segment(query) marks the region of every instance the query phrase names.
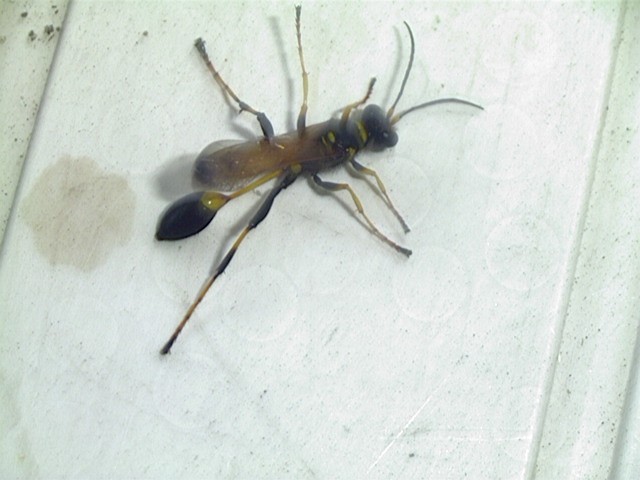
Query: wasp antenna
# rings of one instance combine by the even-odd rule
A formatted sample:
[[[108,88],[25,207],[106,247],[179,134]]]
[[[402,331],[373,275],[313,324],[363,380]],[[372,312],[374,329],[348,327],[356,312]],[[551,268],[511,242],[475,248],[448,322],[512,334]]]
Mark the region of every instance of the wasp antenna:
[[[415,43],[413,34],[411,29],[408,23],[405,20],[404,23],[408,31],[410,39],[411,47],[409,63],[406,70],[399,92],[394,102],[387,112],[387,118],[389,118],[393,115],[396,106],[400,99],[402,95],[410,73],[411,71],[414,58],[415,50]]]
[[[393,125],[399,121],[403,117],[407,114],[412,112],[416,110],[440,104],[445,103],[457,103],[465,105],[484,110],[482,106],[467,100],[452,97],[450,98],[443,98],[430,101],[417,105],[406,110],[396,115],[390,119],[390,124]]]

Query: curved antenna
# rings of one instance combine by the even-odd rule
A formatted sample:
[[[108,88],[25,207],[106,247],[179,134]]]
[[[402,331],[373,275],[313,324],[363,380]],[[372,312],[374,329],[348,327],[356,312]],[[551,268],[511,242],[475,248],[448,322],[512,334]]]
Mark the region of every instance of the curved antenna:
[[[411,49],[409,63],[406,70],[401,86],[400,90],[393,104],[389,109],[387,113],[387,118],[389,118],[393,115],[396,106],[400,99],[402,95],[410,73],[412,66],[414,58],[415,50],[415,43],[413,34],[411,29],[408,23],[405,20],[404,23],[408,31],[410,38],[411,45]]]
[[[399,113],[390,119],[390,124],[393,125],[399,121],[403,117],[407,114],[419,109],[428,107],[444,103],[456,103],[465,105],[477,108],[484,111],[483,107],[473,102],[458,98],[451,97],[449,98],[443,98],[430,101],[414,106],[404,111]]]
[[[407,114],[416,110],[443,103],[457,103],[477,108],[484,111],[484,108],[477,104],[466,100],[453,97],[433,100],[412,107],[394,116],[393,115],[396,107],[402,95],[410,73],[412,68],[415,52],[415,40],[411,29],[408,23],[405,20],[404,22],[409,34],[411,46],[410,58],[401,86],[400,90],[393,104],[389,109],[386,117],[390,119],[390,124],[393,125],[399,121],[403,117]]]

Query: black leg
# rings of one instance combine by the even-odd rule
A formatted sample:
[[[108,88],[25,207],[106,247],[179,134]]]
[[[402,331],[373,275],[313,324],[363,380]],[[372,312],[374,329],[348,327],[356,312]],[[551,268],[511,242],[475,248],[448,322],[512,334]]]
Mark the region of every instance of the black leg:
[[[225,270],[231,261],[240,245],[248,233],[263,221],[269,212],[276,196],[293,183],[300,173],[300,169],[297,165],[286,170],[281,178],[272,190],[251,219],[248,224],[239,235],[234,243],[208,280],[205,284],[170,338],[160,351],[162,355],[169,353],[171,347],[199,304],[215,281]]]
[[[239,107],[241,112],[246,111],[256,116],[265,137],[271,144],[273,142],[274,130],[271,123],[264,112],[259,112],[243,101],[241,100],[222,78],[218,71],[214,67],[207,53],[204,40],[202,38],[198,38],[195,42],[195,46],[205,62],[215,79],[227,94],[232,97]]]

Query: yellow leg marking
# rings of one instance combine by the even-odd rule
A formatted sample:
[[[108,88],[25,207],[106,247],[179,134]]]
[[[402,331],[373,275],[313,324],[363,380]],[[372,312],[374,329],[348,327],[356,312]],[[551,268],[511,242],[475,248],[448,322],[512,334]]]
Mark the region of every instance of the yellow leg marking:
[[[278,169],[258,179],[244,187],[228,195],[231,198],[235,198],[248,192],[267,182],[272,179],[277,177],[283,173],[283,169]]]
[[[357,172],[374,177],[377,183],[377,185],[390,210],[391,210],[399,221],[406,234],[411,230],[400,213],[399,213],[388,194],[384,185],[380,177],[376,171],[362,165],[351,158],[350,163],[354,168]]]
[[[306,128],[306,115],[308,107],[307,105],[308,93],[308,74],[305,68],[303,52],[301,40],[301,24],[300,20],[301,12],[301,6],[296,6],[296,27],[299,58],[302,72],[303,90],[303,103],[302,103],[298,118],[298,123],[297,127],[299,135],[302,136]]]
[[[214,191],[206,192],[202,195],[201,203],[211,210],[217,211],[218,210],[232,199],[236,198],[254,189],[278,176],[283,173],[283,169],[278,169],[254,181],[242,188],[229,194],[226,194]]]
[[[365,220],[374,234],[397,251],[407,256],[410,256],[412,252],[408,249],[399,245],[390,239],[378,229],[365,212],[362,204],[358,196],[349,184],[343,183],[339,183],[325,182],[315,175],[314,180],[317,184],[330,191],[345,190],[349,192],[358,212]]]
[[[205,63],[208,68],[217,82],[221,87],[225,93],[232,97],[239,107],[241,112],[246,111],[256,116],[266,140],[268,140],[270,144],[273,144],[274,133],[272,124],[264,113],[256,110],[239,98],[236,94],[224,80],[217,70],[216,70],[207,53],[204,41],[199,37],[194,44]]]
[[[364,97],[358,101],[351,104],[347,105],[343,111],[341,118],[341,127],[344,128],[350,114],[352,110],[362,105],[367,102],[372,92],[374,85],[376,81],[375,77],[370,80],[367,91]]]
[[[205,284],[192,304],[168,341],[161,350],[161,354],[166,355],[170,350],[173,344],[194,312],[205,296],[217,278],[222,274],[241,243],[249,231],[250,227],[245,227],[238,237],[221,263],[216,270],[207,280]]]
[[[240,245],[250,230],[256,228],[266,217],[270,210],[276,196],[295,181],[302,168],[299,164],[279,171],[284,173],[282,178],[271,191],[266,199],[262,204],[248,224],[242,231],[217,267],[212,275],[208,278],[203,287],[168,341],[159,352],[164,355],[168,353],[180,333],[217,278],[222,274],[230,263]],[[258,180],[251,185],[255,186],[278,174],[274,172]],[[239,195],[249,190],[242,189],[232,195]]]

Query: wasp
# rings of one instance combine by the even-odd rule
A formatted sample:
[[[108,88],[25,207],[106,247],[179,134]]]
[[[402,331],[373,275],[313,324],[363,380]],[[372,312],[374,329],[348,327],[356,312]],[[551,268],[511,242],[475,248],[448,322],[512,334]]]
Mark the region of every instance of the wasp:
[[[265,113],[257,110],[239,98],[212,64],[202,39],[195,40],[195,47],[223,92],[237,104],[240,111],[255,115],[263,135],[255,141],[242,142],[222,147],[218,141],[206,147],[195,160],[193,175],[194,183],[207,189],[188,194],[171,204],[161,216],[156,233],[157,240],[178,240],[194,235],[208,226],[220,209],[230,201],[274,179],[275,184],[204,285],[160,353],[167,355],[182,330],[215,281],[227,268],[247,234],[261,223],[269,213],[276,197],[302,175],[310,177],[317,186],[332,192],[347,191],[357,210],[374,234],[399,253],[409,257],[412,251],[394,242],[381,232],[368,217],[358,196],[349,184],[324,181],[319,173],[343,164],[360,175],[372,177],[377,185],[379,195],[398,220],[406,234],[410,228],[393,204],[378,173],[358,162],[355,157],[362,150],[381,151],[395,146],[399,139],[394,126],[406,115],[416,110],[443,103],[456,103],[482,109],[481,105],[459,98],[441,98],[416,105],[399,113],[394,113],[410,74],[415,54],[415,40],[409,24],[404,22],[409,35],[411,48],[409,60],[397,97],[386,113],[380,106],[372,104],[360,109],[368,100],[375,84],[375,77],[370,80],[365,95],[359,100],[344,107],[340,116],[318,124],[306,125],[308,86],[308,74],[305,67],[301,36],[301,6],[296,6],[296,30],[299,61],[302,75],[303,99],[297,119],[297,130],[276,136],[272,124]],[[233,186],[242,187],[228,193],[220,192],[232,190]]]

